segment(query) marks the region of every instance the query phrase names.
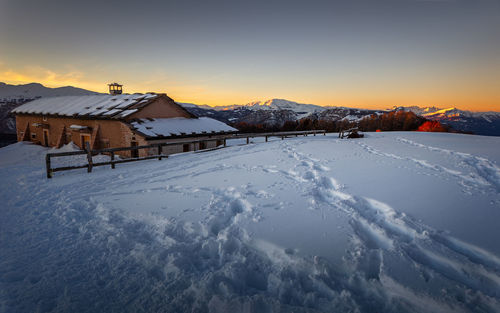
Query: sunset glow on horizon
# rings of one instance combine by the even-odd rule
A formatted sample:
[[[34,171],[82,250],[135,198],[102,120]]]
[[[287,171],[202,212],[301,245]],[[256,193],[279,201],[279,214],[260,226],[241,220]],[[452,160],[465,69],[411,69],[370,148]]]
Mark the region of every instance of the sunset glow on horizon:
[[[190,1],[181,3],[152,1],[146,9],[133,1],[104,4],[100,2],[70,3],[63,1],[6,1],[0,2],[0,81],[11,84],[40,83],[50,87],[72,86],[107,93],[107,82],[120,82],[127,93],[162,92],[179,101],[213,106],[239,104],[275,98],[319,105],[383,109],[399,106],[420,106],[453,107],[475,111],[500,111],[500,3],[496,1],[424,1],[420,0],[374,1],[256,2],[252,3],[219,1],[209,3]]]

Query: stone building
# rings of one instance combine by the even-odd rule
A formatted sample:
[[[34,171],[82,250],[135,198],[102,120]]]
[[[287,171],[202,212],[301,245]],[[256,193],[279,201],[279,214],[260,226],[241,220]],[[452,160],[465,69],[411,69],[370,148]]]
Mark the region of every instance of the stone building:
[[[43,98],[37,99],[20,106],[12,111],[16,118],[17,141],[29,141],[49,147],[58,147],[71,142],[84,149],[88,141],[92,149],[137,146],[163,142],[185,141],[189,139],[207,140],[194,144],[175,146],[170,146],[163,153],[170,154],[179,152],[210,148],[220,145],[221,141],[216,139],[218,135],[237,132],[237,130],[219,121],[205,117],[199,118],[190,113],[165,94],[121,94],[121,87],[118,93],[115,84],[110,95],[70,96]],[[152,151],[139,150],[122,152],[122,156],[131,157],[146,155]]]

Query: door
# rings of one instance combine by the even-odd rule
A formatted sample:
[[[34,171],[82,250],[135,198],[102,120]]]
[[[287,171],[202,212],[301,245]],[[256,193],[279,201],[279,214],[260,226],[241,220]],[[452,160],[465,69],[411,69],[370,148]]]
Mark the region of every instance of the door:
[[[139,157],[139,153],[138,149],[133,149],[135,150],[131,150],[131,157],[133,158],[137,158]],[[131,141],[131,147],[135,147],[138,146],[137,142],[135,141]]]
[[[81,134],[81,147],[84,151],[86,148],[86,147],[87,142],[90,146],[91,144],[91,136],[88,134]]]
[[[44,129],[43,132],[43,143],[42,141],[43,146],[48,147],[49,145],[49,131],[46,129]]]
[[[189,152],[190,150],[190,144],[183,144],[183,152]]]

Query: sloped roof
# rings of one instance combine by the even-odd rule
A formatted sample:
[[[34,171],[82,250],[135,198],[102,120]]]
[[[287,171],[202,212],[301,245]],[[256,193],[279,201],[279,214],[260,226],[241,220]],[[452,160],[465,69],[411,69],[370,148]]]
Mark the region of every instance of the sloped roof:
[[[206,117],[201,117],[196,119],[186,118],[169,118],[147,119],[141,119],[130,123],[135,130],[143,134],[147,137],[164,137],[188,135],[192,135],[228,132],[235,132],[238,130],[222,122]]]
[[[123,94],[121,95],[97,95],[52,97],[42,98],[24,104],[13,110],[12,113],[19,114],[31,114],[52,115],[72,117],[103,118],[121,119],[137,111],[162,94]]]

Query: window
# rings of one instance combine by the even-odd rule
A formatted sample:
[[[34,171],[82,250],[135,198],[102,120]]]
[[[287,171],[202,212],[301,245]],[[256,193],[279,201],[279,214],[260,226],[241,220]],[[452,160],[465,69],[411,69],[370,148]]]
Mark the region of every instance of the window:
[[[190,151],[190,144],[183,144],[183,152],[187,152]]]
[[[36,139],[36,133],[31,133],[31,139]]]
[[[47,121],[47,117],[45,116],[43,116],[42,119],[43,121]]]

